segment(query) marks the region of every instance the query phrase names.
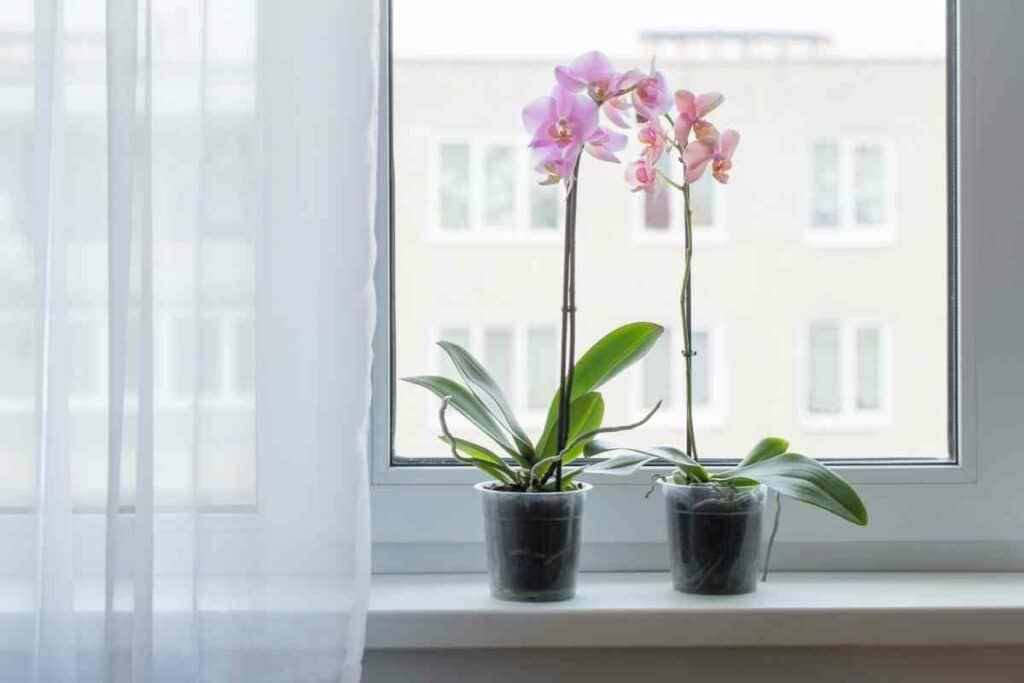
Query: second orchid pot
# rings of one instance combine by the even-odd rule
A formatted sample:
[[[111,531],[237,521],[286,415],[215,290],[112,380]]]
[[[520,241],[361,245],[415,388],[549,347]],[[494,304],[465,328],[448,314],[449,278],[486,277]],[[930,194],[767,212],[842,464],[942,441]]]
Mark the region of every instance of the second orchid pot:
[[[579,489],[562,492],[521,492],[500,490],[492,481],[475,485],[483,500],[487,557],[492,595],[501,600],[543,602],[567,600],[574,596],[581,539],[581,524],[586,493],[593,487],[582,482]]]
[[[731,487],[707,485],[679,485],[662,481],[661,488],[666,504],[672,576],[675,590],[685,593],[719,595],[749,593],[757,588],[763,521],[767,487],[763,485],[744,487]]]

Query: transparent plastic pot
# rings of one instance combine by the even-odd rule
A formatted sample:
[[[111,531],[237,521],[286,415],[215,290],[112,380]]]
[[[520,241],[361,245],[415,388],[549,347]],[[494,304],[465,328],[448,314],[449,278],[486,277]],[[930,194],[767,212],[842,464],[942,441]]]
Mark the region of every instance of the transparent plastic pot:
[[[679,485],[662,481],[661,486],[666,505],[672,578],[675,589],[684,593],[718,595],[749,593],[757,588],[761,555],[762,533],[767,487],[763,485],[736,488],[705,485]]]
[[[492,481],[475,485],[481,495],[484,513],[485,539],[492,596],[502,600],[546,602],[566,600],[574,597],[581,538],[581,526],[585,496],[592,486],[582,482],[576,491],[533,493],[496,490]]]

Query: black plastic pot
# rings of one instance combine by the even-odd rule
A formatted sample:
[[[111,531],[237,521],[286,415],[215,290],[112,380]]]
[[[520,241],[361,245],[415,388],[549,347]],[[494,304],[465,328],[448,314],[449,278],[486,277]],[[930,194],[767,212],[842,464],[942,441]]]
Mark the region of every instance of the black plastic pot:
[[[675,589],[684,593],[718,595],[749,593],[756,589],[761,555],[762,523],[764,513],[767,487],[763,485],[733,488],[704,485],[680,485],[662,482],[662,490],[666,504],[672,575]]]
[[[560,601],[574,597],[581,536],[581,523],[586,493],[593,487],[582,482],[578,490],[563,492],[539,493],[513,492],[496,490],[492,481],[475,486],[481,494],[484,512],[485,535],[491,592],[497,599],[513,601]]]

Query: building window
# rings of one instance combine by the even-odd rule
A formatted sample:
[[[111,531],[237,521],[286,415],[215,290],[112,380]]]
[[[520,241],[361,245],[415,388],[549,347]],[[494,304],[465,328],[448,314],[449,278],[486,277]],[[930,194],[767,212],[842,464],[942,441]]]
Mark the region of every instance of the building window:
[[[877,426],[888,420],[890,381],[887,375],[889,346],[887,329],[879,323],[856,321],[815,321],[808,326],[806,334],[806,378],[803,417],[808,426]]]
[[[641,416],[660,400],[663,404],[651,422],[653,427],[675,426],[681,424],[681,416],[685,408],[685,364],[681,351],[683,347],[682,332],[672,328],[667,330],[639,364],[634,394],[634,413]],[[728,368],[724,325],[706,326],[696,325],[693,330],[692,344],[695,354],[692,360],[692,397],[695,425],[705,427],[718,427],[725,423],[726,411],[726,399],[728,392]]]
[[[436,213],[433,236],[440,241],[513,241],[539,239],[546,242],[557,238],[561,214],[562,194],[559,188],[538,185],[535,172],[529,166],[530,155],[518,139],[505,139],[444,139],[436,143]]]
[[[816,141],[811,145],[810,160],[810,186],[809,225],[805,236],[809,243],[824,246],[878,246],[891,243],[895,235],[895,199],[892,145],[885,141],[876,139],[830,139]]]
[[[684,234],[684,199],[682,193],[671,187],[663,186],[660,192],[652,194],[637,192],[638,209],[636,222],[638,226],[634,233],[639,242],[682,242]],[[725,200],[727,193],[719,183],[715,182],[710,173],[705,173],[699,180],[692,184],[690,189],[693,236],[696,244],[709,244],[724,243],[727,237],[725,229]],[[661,172],[672,175],[676,181],[682,182],[682,167],[668,152],[659,158],[658,167]]]
[[[542,423],[551,402],[558,375],[558,330],[550,326],[519,325],[514,327],[453,325],[440,327],[437,339],[458,344],[477,358],[500,386],[521,421],[531,427]],[[445,352],[438,347],[436,354],[436,365],[438,374],[457,379],[459,374]],[[431,424],[436,425],[436,405],[428,411]],[[460,417],[452,414],[451,418],[461,425]]]

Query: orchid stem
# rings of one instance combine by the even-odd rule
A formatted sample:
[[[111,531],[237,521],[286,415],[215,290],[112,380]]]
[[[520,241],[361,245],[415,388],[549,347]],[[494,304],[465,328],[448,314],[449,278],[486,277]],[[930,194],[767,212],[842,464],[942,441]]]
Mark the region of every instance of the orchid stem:
[[[683,332],[686,385],[686,452],[694,461],[699,461],[693,425],[692,394],[692,359],[694,354],[692,346],[691,264],[693,247],[692,226],[692,215],[690,201],[690,183],[684,183],[681,189],[684,197],[684,268],[683,281],[680,299],[680,313]]]

